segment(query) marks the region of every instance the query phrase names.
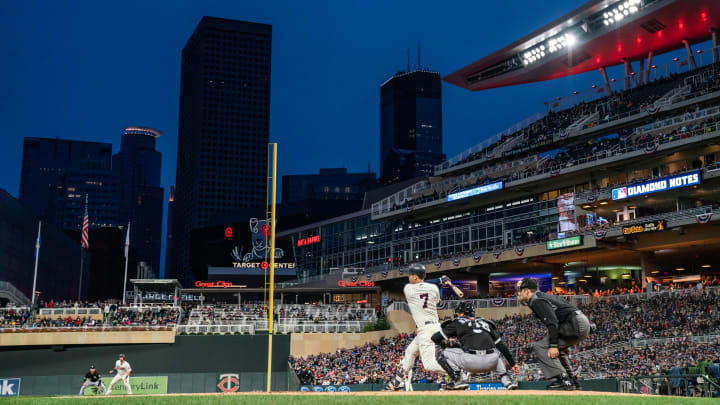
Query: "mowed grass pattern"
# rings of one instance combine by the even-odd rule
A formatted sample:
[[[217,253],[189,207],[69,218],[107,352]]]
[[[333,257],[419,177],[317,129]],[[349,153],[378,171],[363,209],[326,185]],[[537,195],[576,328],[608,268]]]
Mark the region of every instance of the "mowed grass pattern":
[[[92,405],[96,404],[121,405],[162,405],[166,404],[181,405],[275,405],[418,405],[461,405],[465,404],[482,405],[486,404],[519,405],[567,405],[571,404],[594,405],[644,405],[717,404],[718,398],[694,398],[647,396],[590,395],[578,393],[571,395],[484,395],[480,393],[473,395],[454,395],[450,394],[440,395],[403,395],[399,392],[388,395],[332,394],[314,395],[310,394],[302,395],[206,395],[123,397],[25,397],[0,399],[0,405],[66,405],[77,404]]]

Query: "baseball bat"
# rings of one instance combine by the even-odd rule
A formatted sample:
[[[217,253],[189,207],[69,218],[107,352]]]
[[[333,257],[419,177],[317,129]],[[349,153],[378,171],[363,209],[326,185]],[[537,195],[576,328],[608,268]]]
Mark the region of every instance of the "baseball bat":
[[[456,295],[460,298],[463,298],[464,294],[457,286],[453,285],[451,281],[449,280],[447,283],[452,289]]]

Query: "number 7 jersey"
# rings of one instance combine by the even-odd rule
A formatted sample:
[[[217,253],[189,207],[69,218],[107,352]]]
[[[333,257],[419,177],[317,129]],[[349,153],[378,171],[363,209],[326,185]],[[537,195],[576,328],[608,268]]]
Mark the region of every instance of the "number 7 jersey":
[[[429,283],[424,282],[415,284],[408,283],[404,286],[404,294],[414,321],[418,327],[422,327],[428,322],[438,322],[437,305],[442,300],[437,285]]]

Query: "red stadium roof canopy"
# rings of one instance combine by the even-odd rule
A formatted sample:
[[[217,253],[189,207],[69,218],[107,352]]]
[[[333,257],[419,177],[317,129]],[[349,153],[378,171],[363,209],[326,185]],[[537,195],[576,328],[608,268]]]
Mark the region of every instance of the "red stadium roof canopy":
[[[711,39],[711,28],[720,29],[720,0],[592,0],[577,9],[511,44],[445,77],[445,81],[473,91],[548,80],[621,64],[626,60],[635,61],[648,56],[650,51],[656,55],[682,48],[684,39],[693,44]]]

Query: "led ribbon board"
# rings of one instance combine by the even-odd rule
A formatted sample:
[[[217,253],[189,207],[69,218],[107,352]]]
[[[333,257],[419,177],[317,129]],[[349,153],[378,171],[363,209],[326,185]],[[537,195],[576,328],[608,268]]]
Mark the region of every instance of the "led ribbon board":
[[[685,187],[700,184],[700,171],[696,171],[685,174],[668,177],[657,180],[612,189],[612,200],[618,200],[672,189]]]
[[[485,185],[462,191],[450,194],[446,197],[448,202],[454,201],[495,191],[503,189],[503,181],[492,183]]]

